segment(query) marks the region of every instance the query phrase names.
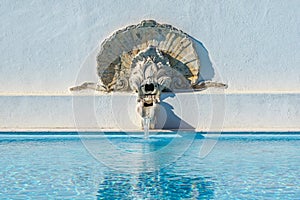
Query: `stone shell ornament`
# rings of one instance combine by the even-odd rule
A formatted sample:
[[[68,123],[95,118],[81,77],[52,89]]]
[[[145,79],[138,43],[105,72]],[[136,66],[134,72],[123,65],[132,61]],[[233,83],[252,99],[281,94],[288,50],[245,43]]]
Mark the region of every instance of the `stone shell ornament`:
[[[138,56],[141,57],[140,53],[150,48],[155,48],[159,55],[149,55],[154,59],[163,57],[166,61],[173,72],[168,74],[171,78],[172,81],[169,86],[171,90],[192,88],[197,83],[200,69],[200,61],[191,38],[185,33],[168,24],[160,24],[152,20],[145,20],[136,25],[132,25],[117,31],[102,43],[100,52],[97,57],[97,72],[104,90],[108,92],[113,91],[127,91],[131,90],[129,80],[132,69],[135,67],[134,63]],[[155,59],[154,62],[158,62]]]
[[[152,93],[157,90],[156,95],[159,96],[161,92],[168,91],[176,92],[189,89],[202,90],[212,87],[223,88],[227,88],[226,84],[208,81],[199,82],[200,66],[200,61],[191,37],[182,31],[168,24],[160,24],[153,20],[143,20],[140,24],[129,26],[114,33],[101,44],[101,48],[97,56],[97,74],[100,80],[96,83],[92,82],[85,82],[78,86],[71,87],[69,91],[80,91],[86,89],[90,89],[107,92],[118,91],[128,92],[133,91],[138,93],[140,97],[145,95],[145,88],[150,88],[149,84],[156,87]]]

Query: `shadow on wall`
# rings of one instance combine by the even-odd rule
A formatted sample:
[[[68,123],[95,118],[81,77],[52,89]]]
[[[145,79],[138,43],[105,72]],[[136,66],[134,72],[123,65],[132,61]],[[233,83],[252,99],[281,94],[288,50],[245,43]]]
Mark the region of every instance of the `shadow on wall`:
[[[161,97],[161,100],[160,105],[163,111],[160,111],[158,117],[158,127],[156,128],[166,129],[164,130],[177,129],[182,129],[194,131],[197,129],[187,122],[183,120],[177,115],[175,114],[173,110],[173,106],[163,101],[164,100],[168,98],[174,98],[176,95],[176,93],[169,92],[167,93],[163,93]],[[199,82],[212,80],[215,75],[215,71],[210,60],[208,51],[202,43],[194,38],[190,36],[189,36],[192,40],[195,48],[200,60],[200,74],[198,80]]]
[[[200,60],[200,75],[198,81],[205,81],[212,80],[215,75],[215,72],[212,66],[212,64],[209,57],[209,54],[203,43],[194,38],[190,36],[190,37],[192,40],[195,48]]]
[[[169,98],[173,98],[175,97],[175,93],[169,92],[168,93],[164,93],[161,97],[160,108],[160,110],[157,117],[157,121],[156,128],[162,129],[165,130],[172,130],[176,129],[177,130],[181,129],[193,131],[194,132],[195,131],[195,127],[194,127],[185,121],[180,118],[179,116],[174,113],[173,108],[174,110],[173,106],[165,102],[163,102],[164,99]]]

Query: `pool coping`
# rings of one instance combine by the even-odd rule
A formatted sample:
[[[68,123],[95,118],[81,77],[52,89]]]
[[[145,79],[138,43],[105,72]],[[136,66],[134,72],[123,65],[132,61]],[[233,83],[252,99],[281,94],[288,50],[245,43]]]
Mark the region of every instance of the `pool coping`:
[[[143,135],[144,132],[141,130],[130,130],[126,131],[122,130],[100,130],[94,131],[96,130],[74,131],[59,130],[53,131],[45,130],[33,131],[25,130],[19,131],[13,130],[15,131],[0,130],[0,136],[6,135],[25,136],[44,136],[42,135],[49,136],[89,136],[97,136],[101,135],[106,136],[111,135],[109,136],[118,135]],[[163,135],[188,134],[194,135],[195,134],[199,134],[211,137],[218,137],[223,135],[230,136],[240,135],[243,136],[272,136],[295,135],[300,135],[300,131],[220,131],[206,131],[184,130],[149,130],[150,134],[154,135],[158,134]]]

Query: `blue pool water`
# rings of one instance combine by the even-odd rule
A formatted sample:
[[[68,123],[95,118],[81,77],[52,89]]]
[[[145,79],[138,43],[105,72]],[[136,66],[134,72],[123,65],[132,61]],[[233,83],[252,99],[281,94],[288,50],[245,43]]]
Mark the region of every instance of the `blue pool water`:
[[[199,152],[206,139],[199,135],[192,138],[181,134],[175,148],[170,146],[175,136],[163,137],[165,136],[151,137],[146,141],[141,137],[125,137],[121,136],[109,137],[87,137],[83,139],[76,135],[49,135],[43,136],[37,135],[25,136],[0,134],[0,154],[1,158],[0,171],[0,199],[219,199],[300,199],[300,134],[290,135],[223,135],[217,139],[217,143],[205,158],[199,158]],[[126,153],[120,157],[120,152],[106,148],[109,144]],[[116,159],[113,163],[107,158]],[[176,149],[180,149],[181,153],[177,154]],[[160,156],[154,152],[161,152]],[[132,168],[126,172],[126,168]]]

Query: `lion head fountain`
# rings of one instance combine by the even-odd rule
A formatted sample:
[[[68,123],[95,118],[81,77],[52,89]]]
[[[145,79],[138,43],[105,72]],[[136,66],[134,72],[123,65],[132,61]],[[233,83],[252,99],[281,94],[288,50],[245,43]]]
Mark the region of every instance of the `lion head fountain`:
[[[86,82],[79,86],[71,87],[70,91],[76,91],[90,88],[98,91],[109,92],[117,91],[126,92],[133,92],[137,93],[137,111],[142,119],[150,118],[150,128],[155,128],[156,113],[162,92],[172,91],[173,92],[185,90],[202,90],[208,87],[226,87],[226,84],[207,81],[199,82],[200,66],[200,61],[192,40],[187,34],[167,24],[160,24],[152,20],[144,20],[139,24],[129,26],[116,32],[101,44],[101,49],[97,57],[97,72],[100,80],[96,83]]]

